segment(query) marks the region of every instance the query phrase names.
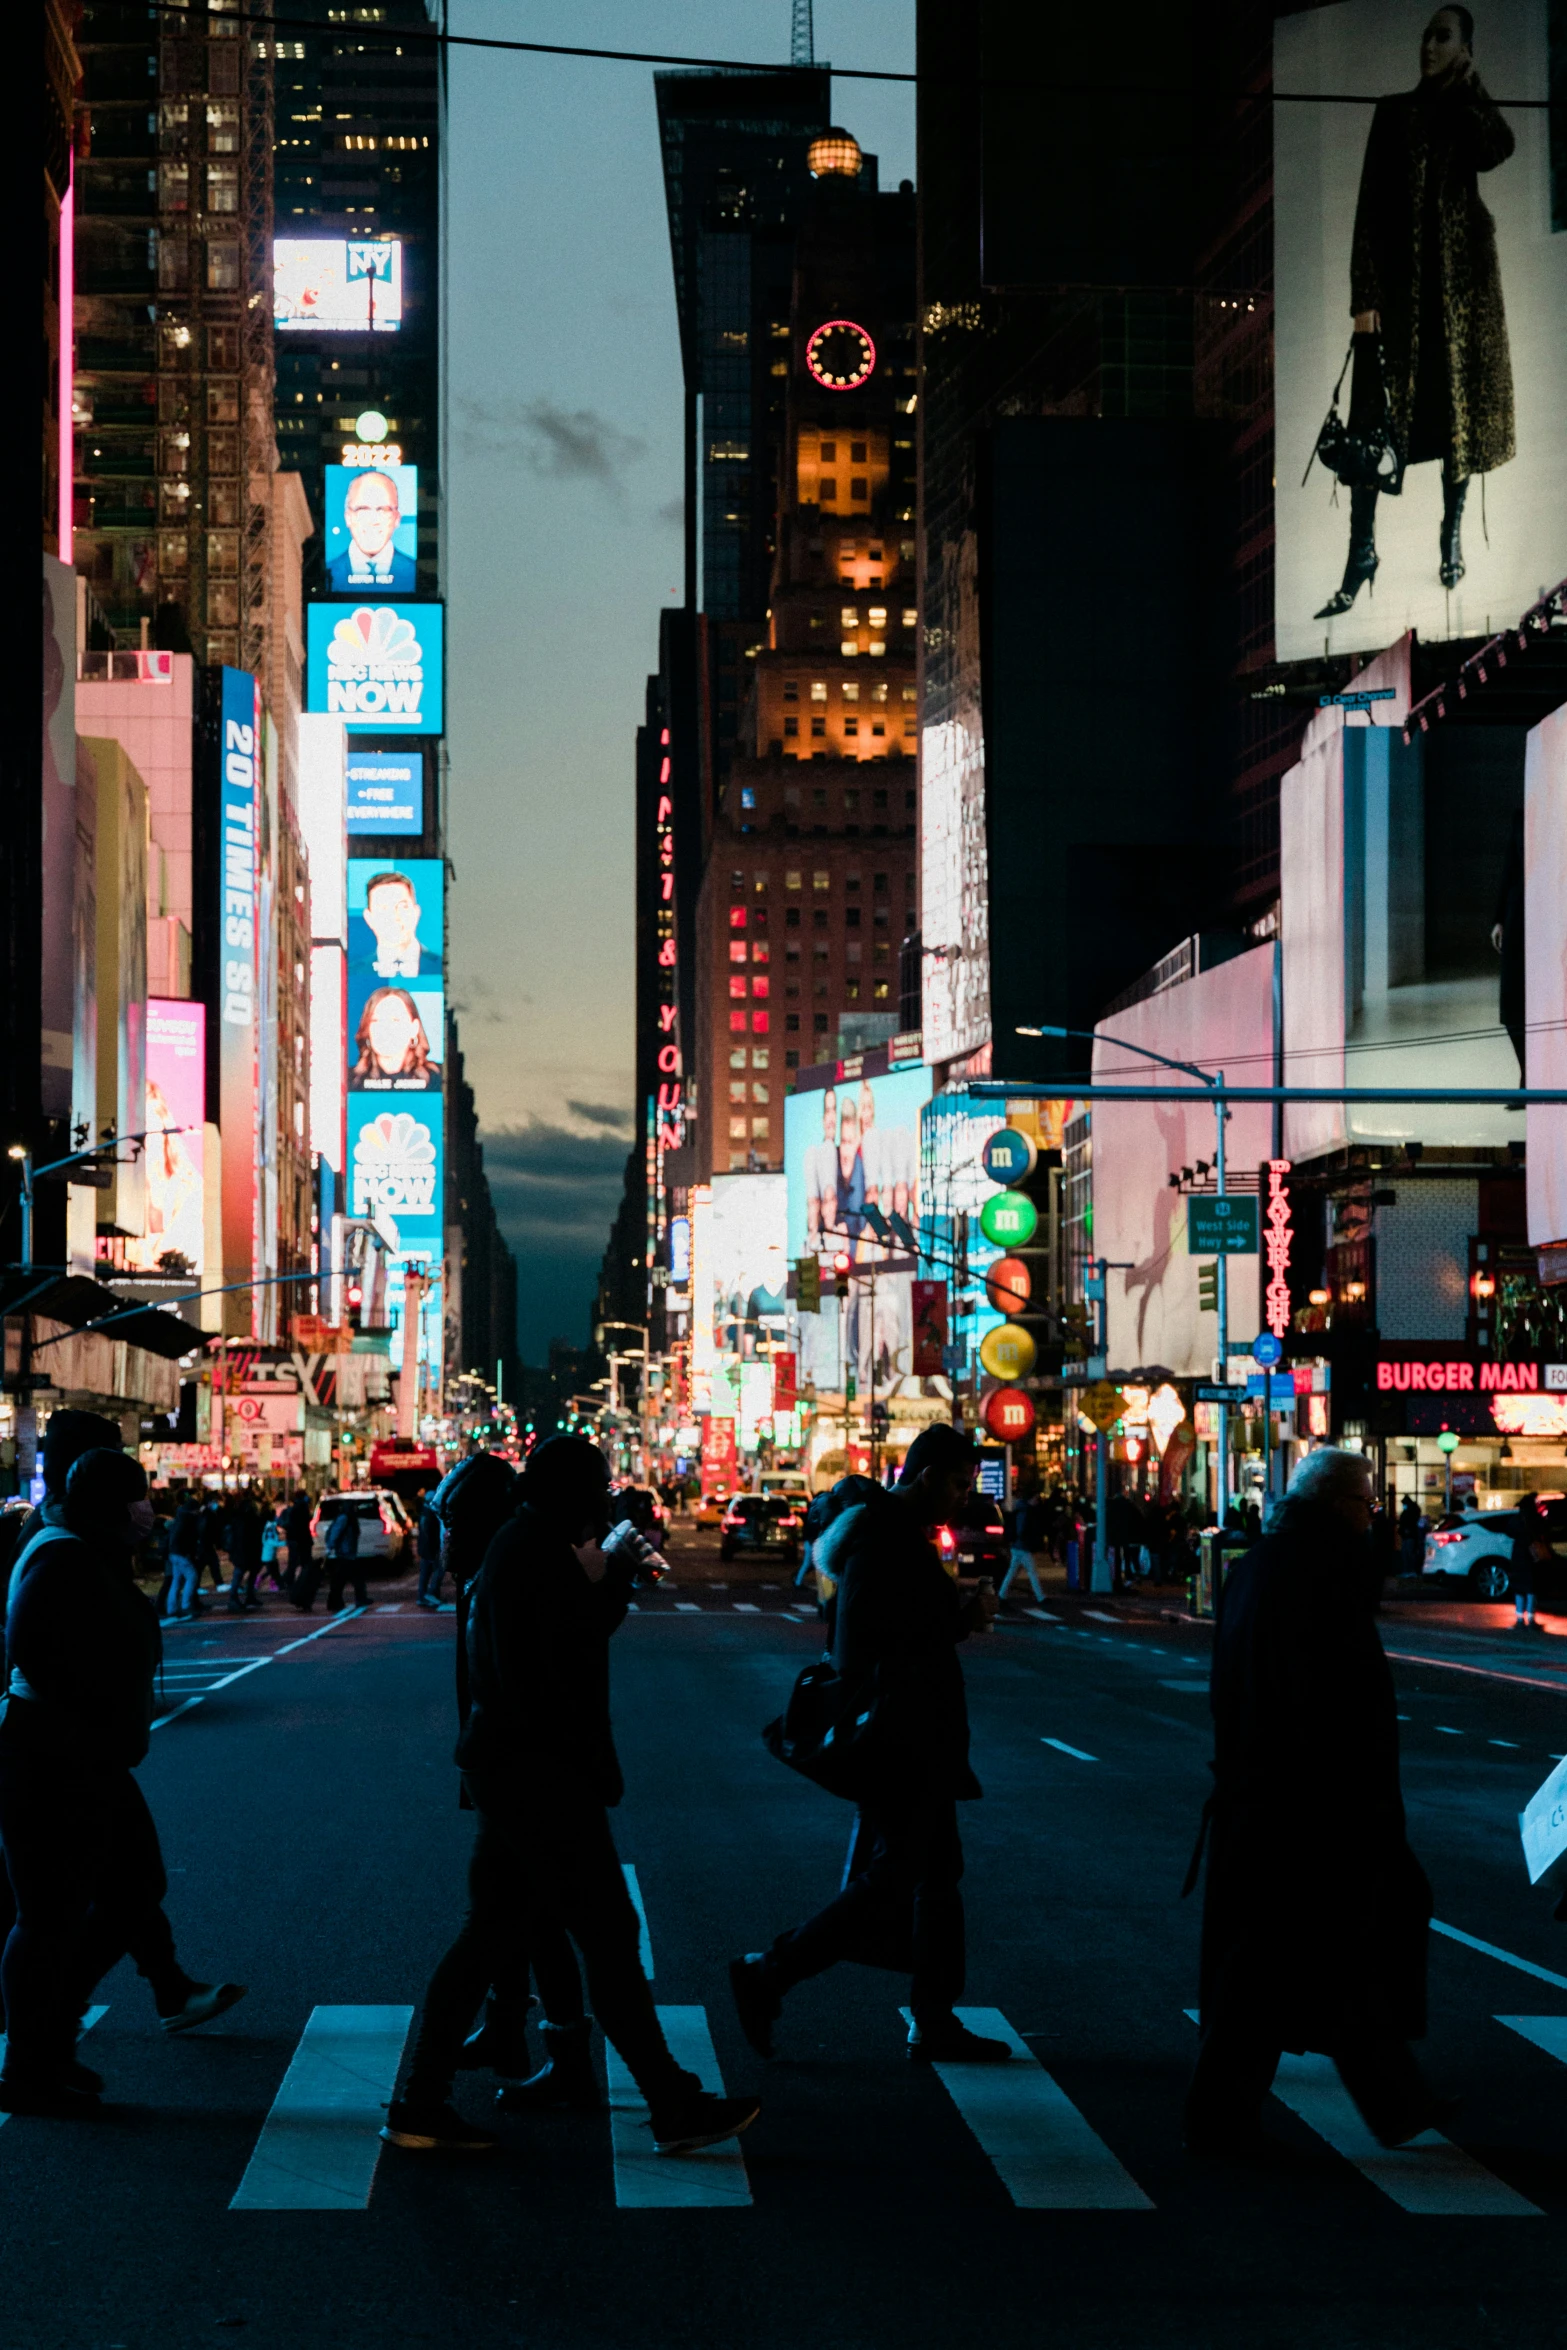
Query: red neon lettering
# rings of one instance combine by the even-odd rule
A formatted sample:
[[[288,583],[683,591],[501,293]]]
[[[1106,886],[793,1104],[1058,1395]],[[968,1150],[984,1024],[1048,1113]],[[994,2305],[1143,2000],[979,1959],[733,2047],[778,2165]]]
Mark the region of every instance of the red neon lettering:
[[[1501,1367],[1493,1361],[1483,1361],[1480,1366],[1479,1384],[1482,1391],[1495,1391],[1500,1389],[1502,1385]]]
[[[675,964],[676,958],[675,941],[671,938],[662,942],[659,950],[658,961],[660,966],[671,967]]]
[[[1455,1384],[1454,1374],[1457,1373],[1456,1386],[1466,1391],[1472,1391],[1474,1387],[1474,1366],[1470,1362],[1449,1364],[1449,1391],[1453,1391]]]
[[[678,1046],[672,1043],[660,1048],[658,1055],[658,1068],[666,1075],[678,1074],[680,1065],[680,1055]]]
[[[676,1018],[676,1006],[672,1003],[659,1005],[659,1021],[661,1030],[667,1033],[673,1030]]]
[[[682,1090],[679,1084],[660,1083],[656,1099],[658,1111],[680,1114],[682,1105],[681,1100]]]
[[[672,902],[673,894],[673,878],[671,873],[666,873],[660,876],[660,888],[661,902],[666,903]]]
[[[669,823],[672,817],[672,801],[667,794],[660,797],[657,810],[656,822],[659,827],[663,827]]]
[[[1380,1392],[1389,1392],[1394,1387],[1393,1366],[1384,1360],[1377,1363],[1377,1387]]]
[[[667,785],[670,779],[671,767],[670,757],[666,756],[661,761],[659,780],[660,785]]]
[[[1447,1366],[1439,1363],[1432,1363],[1426,1367],[1426,1384],[1429,1390],[1440,1392],[1448,1385]]]
[[[1271,1330],[1281,1338],[1290,1327],[1291,1309],[1288,1277],[1292,1237],[1289,1203],[1283,1179],[1290,1172],[1290,1162],[1281,1159],[1269,1162],[1269,1192],[1264,1247],[1269,1276],[1264,1295],[1265,1318]]]

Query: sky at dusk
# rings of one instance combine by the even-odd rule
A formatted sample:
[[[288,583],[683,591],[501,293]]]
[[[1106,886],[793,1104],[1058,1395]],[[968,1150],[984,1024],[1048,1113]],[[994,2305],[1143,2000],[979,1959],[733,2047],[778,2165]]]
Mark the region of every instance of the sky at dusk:
[[[498,1214],[519,1262],[519,1329],[524,1360],[541,1363],[551,1336],[586,1339],[589,1302],[632,1134],[633,749],[662,606],[681,600],[681,372],[651,66],[453,51],[449,90],[447,545],[452,989]],[[786,62],[791,29],[788,0],[450,0],[450,32]],[[914,0],[815,0],[816,55],[834,65],[913,69]],[[845,82],[834,86],[834,117],[879,157],[882,185],[915,176],[913,88]]]

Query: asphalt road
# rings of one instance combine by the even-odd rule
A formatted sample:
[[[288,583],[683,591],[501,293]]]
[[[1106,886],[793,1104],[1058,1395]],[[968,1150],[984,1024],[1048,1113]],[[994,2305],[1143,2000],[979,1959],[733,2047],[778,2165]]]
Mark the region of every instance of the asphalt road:
[[[1567,1934],[1524,1881],[1514,1819],[1567,1735],[1567,1639],[1511,1639],[1486,1614],[1392,1612],[1411,1823],[1445,1924],[1495,1950],[1434,1938],[1430,2069],[1463,2099],[1448,2147],[1358,2164],[1331,2094],[1292,2079],[1270,2117],[1286,2158],[1254,2173],[1192,2163],[1179,2144],[1198,1918],[1178,1893],[1206,1780],[1205,1637],[1198,1628],[1055,1600],[966,1651],[983,1801],[966,1812],[971,2003],[997,2011],[1025,2047],[991,2105],[903,2059],[899,1978],[846,1968],[792,1996],[772,2066],[750,2056],[729,2009],[724,1963],[818,1903],[837,1882],[849,1815],[770,1761],[756,1734],[819,1639],[780,1578],[703,1572],[645,1599],[616,1643],[617,1725],[630,1788],[616,1833],[645,1905],[656,1991],[734,2087],[760,2087],[765,2111],[741,2147],[674,2183],[638,2149],[634,2114],[514,2122],[498,2157],[447,2162],[378,2147],[373,2124],[426,1976],[458,1918],[469,1825],[454,1803],[449,1616],[430,1618],[374,1587],[369,1614],[307,1627],[285,1609],[170,1634],[168,1714],[141,1775],[164,1833],[181,1956],[193,1971],[247,1980],[251,1995],[205,2034],[167,2043],[132,1971],[111,1977],[84,2052],[109,2078],[105,2114],[92,2126],[12,2119],[0,2127],[0,2341],[23,2350],[180,2350],[236,2338],[263,2350],[351,2350],[386,2343],[605,2350],[738,2343],[766,2350],[951,2350],[954,2344],[1132,2350],[1558,2344],[1567,2280]],[[468,2075],[459,2101],[484,2114],[490,2083]],[[651,2192],[705,2195],[695,2208],[638,2204]]]

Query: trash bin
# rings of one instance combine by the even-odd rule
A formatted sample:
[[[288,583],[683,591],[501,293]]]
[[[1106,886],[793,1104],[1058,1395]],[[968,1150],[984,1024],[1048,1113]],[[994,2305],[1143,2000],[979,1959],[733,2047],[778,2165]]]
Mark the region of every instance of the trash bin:
[[[1203,1529],[1199,1537],[1199,1569],[1195,1579],[1194,1614],[1211,1619],[1215,1615],[1217,1599],[1222,1589],[1222,1579],[1250,1546],[1249,1537],[1237,1529],[1215,1528]]]

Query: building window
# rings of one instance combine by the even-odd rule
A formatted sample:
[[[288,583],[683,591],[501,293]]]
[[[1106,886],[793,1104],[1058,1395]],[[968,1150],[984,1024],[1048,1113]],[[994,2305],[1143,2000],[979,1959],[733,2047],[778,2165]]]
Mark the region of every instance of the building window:
[[[785,886],[788,891],[799,891],[802,885],[802,876],[799,869],[788,869],[785,873]]]
[[[845,910],[845,923],[848,928],[855,929],[859,927],[861,919],[861,908],[857,905],[848,905]]]
[[[846,942],[845,952],[847,964],[856,965],[860,962],[862,954],[862,944],[857,938]]]
[[[846,817],[857,817],[860,811],[861,794],[857,787],[847,787],[844,792],[844,812]]]
[[[856,681],[851,680],[844,682],[841,688],[842,699],[847,704],[856,704],[860,697],[860,684]]]
[[[770,1013],[766,1011],[756,1011],[751,1014],[751,1029],[753,1034],[766,1035],[770,1030]]]
[[[769,1066],[770,1053],[768,1047],[758,1047],[752,1052],[751,1063],[754,1070],[766,1070]]]
[[[883,940],[876,940],[873,946],[873,961],[876,965],[883,966],[888,964],[890,957],[890,946],[888,942]]]
[[[850,449],[850,463],[863,465],[867,462],[868,444],[862,441],[851,442]]]
[[[754,810],[756,803],[756,796],[754,786],[742,785],[740,794],[741,806],[743,810]]]
[[[731,1010],[729,1017],[729,1028],[731,1033],[745,1034],[747,1025],[746,1013],[742,1010]]]
[[[729,1081],[728,1097],[731,1103],[743,1105],[747,1097],[746,1083],[743,1079]]]
[[[786,1051],[785,1060],[787,1069],[793,1070],[799,1068],[799,1054],[797,1050]]]
[[[746,1118],[742,1115],[729,1118],[729,1131],[731,1140],[744,1140],[746,1136]]]
[[[232,214],[238,211],[239,176],[237,163],[215,163],[207,166],[207,210],[214,214]]]
[[[869,624],[874,629],[880,629],[885,628],[887,616],[885,608],[877,607],[871,607],[869,613]]]
[[[183,162],[171,162],[160,165],[159,209],[166,214],[185,213],[188,209],[189,166]]]
[[[879,657],[885,654],[885,643],[883,639],[872,638],[869,643],[867,649],[871,657]]]
[[[786,738],[798,737],[799,727],[798,717],[793,715],[786,715],[784,721],[784,733]]]
[[[878,897],[887,896],[889,888],[889,875],[885,872],[875,872],[873,876],[873,892]]]
[[[769,1138],[770,1126],[770,1119],[765,1115],[753,1117],[751,1122],[753,1139],[757,1139],[765,1142]]]
[[[770,942],[760,940],[753,943],[752,960],[755,964],[766,964],[770,958]]]
[[[783,687],[783,699],[785,703],[797,703],[799,698],[798,680],[785,680]]]
[[[830,874],[827,870],[817,869],[813,871],[813,891],[819,893],[828,891],[830,884]]]
[[[797,929],[800,925],[800,913],[799,908],[786,908],[785,919],[786,929]],[[797,948],[791,948],[787,951],[791,954],[798,952]]]
[[[747,908],[742,904],[731,906],[729,910],[729,924],[732,930],[742,930],[746,928],[748,920]]]
[[[824,717],[813,716],[811,722],[811,733],[814,738],[824,738],[826,729]]]
[[[859,873],[850,873],[845,880],[845,888],[847,893],[853,895],[859,892],[861,888],[861,877]]]
[[[857,637],[846,637],[840,643],[840,653],[847,658],[853,658],[858,656],[859,646]]]
[[[859,618],[857,608],[853,606],[842,607],[840,614],[840,626],[845,631],[857,629],[859,625]]]
[[[828,794],[825,787],[814,787],[812,793],[812,803],[815,810],[825,812],[828,805]]]
[[[825,463],[836,463],[836,440],[823,440],[820,446],[820,460]]]
[[[912,628],[917,625],[918,613],[916,608],[907,607],[902,610],[902,625],[906,628]]]
[[[906,703],[913,703],[916,699],[917,689],[914,685],[905,684],[901,689],[901,698]]]
[[[743,1070],[747,1064],[747,1056],[744,1046],[730,1049],[729,1065],[732,1070],[736,1069]]]
[[[729,1162],[730,1171],[742,1171],[746,1169],[748,1162],[747,1155],[744,1151],[738,1152],[731,1151]]]
[[[751,1096],[753,1103],[765,1106],[770,1103],[770,1092],[767,1083],[754,1083],[751,1090]]]
[[[864,477],[852,477],[850,483],[850,501],[867,501],[869,495],[868,480]]]
[[[828,1028],[828,1016],[824,1013],[815,1013],[813,1017],[813,1028],[815,1032],[824,1034]]]
[[[810,689],[810,698],[813,703],[817,702],[826,703],[828,696],[828,688],[825,680],[813,680]]]
[[[765,872],[757,872],[754,876],[754,890],[757,895],[765,895],[769,885],[769,875]],[[766,909],[762,908],[757,911],[757,920],[758,926],[764,925],[766,920]]]
[[[751,985],[751,994],[754,999],[767,999],[770,993],[770,980],[768,976],[759,975],[753,977]]]
[[[844,993],[846,1000],[852,1002],[858,1001],[860,993],[859,978],[850,976],[845,982]]]
[[[834,503],[837,499],[837,485],[835,477],[823,477],[819,485],[821,503]]]
[[[889,982],[885,979],[875,981],[873,993],[875,1000],[881,1001],[888,999],[890,992]]]
[[[858,737],[858,717],[850,716],[843,721],[843,731],[846,737]]]
[[[886,731],[884,723],[875,722],[871,730],[873,739],[884,739]]]
[[[729,951],[729,959],[732,964],[744,964],[747,958],[747,946],[745,940],[736,940],[730,942]]]
[[[795,1032],[799,1030],[800,1024],[800,1016],[795,1013],[787,1013],[785,1019],[786,1032]],[[791,1065],[798,1066],[797,1058],[792,1061]]]
[[[825,966],[829,958],[829,949],[825,940],[813,944],[813,963]]]
[[[240,284],[239,251],[238,243],[213,241],[208,243],[206,257],[207,268],[206,281],[209,291],[236,291]]]
[[[885,814],[888,810],[888,791],[883,788],[878,788],[873,793],[873,808],[875,812]]]
[[[744,999],[747,994],[747,982],[744,975],[731,975],[728,984],[728,992],[731,1000]]]
[[[870,699],[876,703],[886,703],[888,696],[888,685],[884,679],[872,684],[870,688]]]

